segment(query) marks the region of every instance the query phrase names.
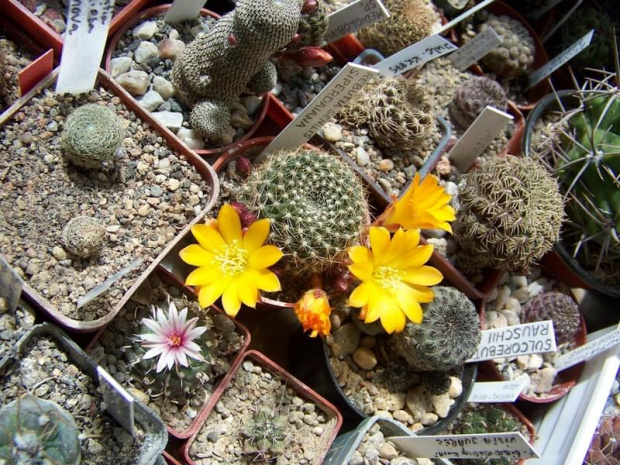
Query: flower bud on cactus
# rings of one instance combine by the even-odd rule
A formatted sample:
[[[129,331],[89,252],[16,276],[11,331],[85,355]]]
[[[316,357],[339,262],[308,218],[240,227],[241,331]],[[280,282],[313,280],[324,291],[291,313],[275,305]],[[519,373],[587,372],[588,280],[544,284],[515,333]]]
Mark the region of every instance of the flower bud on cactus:
[[[508,99],[502,87],[495,81],[486,77],[473,77],[459,86],[449,107],[449,112],[452,122],[462,129],[467,129],[482,112],[486,106],[490,106],[502,111],[506,109]]]
[[[81,460],[77,426],[72,415],[53,402],[37,398],[31,395],[27,395],[4,406],[0,411],[0,462],[10,464],[53,464],[78,465]]]
[[[559,292],[546,292],[533,298],[523,306],[522,310],[524,317],[524,322],[534,322],[548,320],[552,320],[554,325],[555,335],[557,344],[573,342],[576,334],[580,326],[580,319],[578,306],[570,296]]]

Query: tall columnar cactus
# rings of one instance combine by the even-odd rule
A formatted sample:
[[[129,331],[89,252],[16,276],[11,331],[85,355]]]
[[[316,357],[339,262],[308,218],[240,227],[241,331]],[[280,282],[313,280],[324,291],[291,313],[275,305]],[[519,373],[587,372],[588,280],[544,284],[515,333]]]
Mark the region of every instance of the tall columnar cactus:
[[[533,298],[524,305],[522,309],[524,322],[532,322],[548,320],[553,320],[556,340],[558,344],[573,342],[580,325],[580,319],[578,306],[570,296],[559,292],[546,292]]]
[[[226,103],[237,98],[248,88],[257,93],[269,91],[275,84],[275,69],[269,59],[274,53],[282,48],[293,38],[299,25],[301,9],[300,0],[240,0],[233,11],[222,17],[210,31],[196,38],[175,61],[172,72],[172,78],[177,97],[186,104],[195,107],[191,119],[193,128],[206,138],[219,143],[231,142],[234,131],[229,123],[230,117]]]
[[[10,464],[55,464],[78,465],[81,460],[77,426],[72,415],[53,402],[28,395],[3,406],[0,412],[0,462]]]
[[[325,33],[327,29],[328,23],[327,4],[325,0],[305,0],[301,11],[301,15],[297,32],[300,38],[294,48],[297,49],[309,46],[317,46],[321,45]]]
[[[337,116],[338,120],[352,127],[367,127],[369,135],[379,144],[384,147],[394,147],[402,149],[412,149],[418,145],[421,140],[429,136],[435,124],[425,90],[410,80],[399,77],[382,79],[378,82],[371,82],[361,90]]]
[[[271,241],[285,252],[283,263],[301,272],[322,272],[342,260],[348,247],[360,241],[362,232],[367,222],[369,214],[363,186],[349,166],[330,154],[309,149],[301,149],[297,151],[282,151],[271,155],[253,171],[246,181],[239,199],[249,210],[260,218],[269,218],[271,222]]]
[[[558,239],[563,217],[563,199],[559,192],[557,181],[538,163],[531,159],[508,156],[483,162],[479,167],[464,176],[459,186],[459,207],[453,227],[454,235],[464,256],[473,268],[489,267],[520,272],[524,272],[547,252]]]
[[[449,108],[449,112],[452,122],[462,129],[467,129],[486,107],[490,106],[503,111],[506,109],[508,99],[502,87],[494,80],[480,76],[476,76],[464,82],[458,87],[450,104]]]
[[[402,332],[393,334],[390,342],[397,353],[416,369],[422,371],[446,371],[462,364],[475,353],[481,337],[480,322],[475,306],[464,294],[454,288],[437,286],[433,288],[435,296],[431,303],[423,304],[424,316],[421,325],[408,322]]]

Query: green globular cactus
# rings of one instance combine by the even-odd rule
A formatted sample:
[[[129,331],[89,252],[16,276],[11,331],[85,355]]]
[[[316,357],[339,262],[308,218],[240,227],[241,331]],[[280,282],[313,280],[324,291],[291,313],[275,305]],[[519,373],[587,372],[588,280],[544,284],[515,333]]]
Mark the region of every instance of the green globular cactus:
[[[487,20],[479,26],[479,33],[485,31],[488,27],[492,27],[501,38],[502,42],[498,47],[487,54],[481,59],[481,63],[491,71],[504,78],[515,78],[521,76],[533,65],[536,51],[535,43],[533,38],[526,27],[522,25],[520,21],[506,16],[497,16],[489,13]]]
[[[287,416],[278,414],[274,409],[267,407],[261,407],[251,418],[242,434],[245,439],[243,449],[245,454],[253,455],[255,461],[261,461],[270,462],[276,460],[278,456],[284,452],[286,448],[287,442],[286,428],[289,426]]]
[[[265,76],[265,67],[273,54],[284,47],[294,36],[298,28],[301,11],[301,3],[297,0],[239,0],[235,9],[221,18],[210,31],[197,37],[193,42],[189,44],[175,62],[172,71],[172,80],[179,100],[191,107],[205,100],[219,101],[223,104],[235,100],[249,88],[255,87],[252,82],[256,75],[262,81]],[[211,131],[201,125],[203,118],[192,118],[194,130],[206,136]],[[265,88],[265,83],[258,87]]]
[[[474,269],[488,267],[524,273],[549,250],[558,239],[563,217],[563,200],[556,181],[540,164],[529,158],[510,156],[492,159],[481,163],[478,168],[463,176],[459,186],[459,207],[453,227],[454,235],[461,249],[461,259]]]
[[[412,149],[419,145],[420,141],[430,135],[436,123],[431,111],[431,107],[424,89],[416,84],[411,80],[400,77],[382,79],[378,82],[372,82],[367,85],[335,116],[341,122],[355,128],[367,127],[369,135],[380,145],[387,148]]]
[[[421,324],[407,323],[403,331],[392,335],[390,343],[393,347],[395,352],[405,359],[411,366],[420,371],[447,371],[462,364],[474,355],[481,338],[480,321],[474,305],[464,294],[454,288],[437,286],[433,288],[435,296],[431,303],[423,304],[424,316]]]
[[[81,462],[80,446],[77,426],[72,415],[53,402],[37,398],[31,395],[27,395],[4,406],[0,411],[0,462],[8,464],[50,465],[52,464],[77,465]]]
[[[556,340],[557,344],[573,342],[576,334],[580,326],[580,319],[578,306],[570,296],[559,292],[547,292],[534,297],[522,307],[523,318],[523,322],[534,322],[548,320],[553,321]]]
[[[272,154],[251,173],[238,195],[240,202],[259,218],[271,219],[270,241],[281,248],[285,255],[281,263],[301,273],[325,272],[333,265],[340,263],[345,256],[347,247],[360,242],[362,233],[369,217],[368,206],[362,184],[350,167],[333,155],[313,149],[300,149],[296,151],[282,151]]]
[[[122,122],[113,110],[97,104],[88,104],[78,108],[71,113],[65,123],[61,137],[61,144],[64,156],[75,165],[88,169],[94,169],[109,168],[113,166],[116,152],[121,146],[125,132]]]
[[[444,394],[449,391],[452,382],[450,376],[447,372],[441,371],[430,371],[428,372],[424,372],[421,377],[421,382],[428,390],[432,395],[440,395]]]
[[[328,21],[327,2],[324,0],[305,0],[301,12],[297,33],[300,37],[299,41],[293,48],[293,50],[309,46],[317,46],[321,45],[323,38],[328,26]]]
[[[230,124],[231,114],[229,108],[224,102],[216,100],[205,100],[195,105],[190,115],[190,124],[200,135],[215,144],[222,145],[226,145],[232,143],[235,134],[235,130]]]
[[[86,216],[79,216],[70,220],[63,229],[62,234],[62,243],[67,251],[81,258],[86,258],[98,252],[103,246],[107,235],[105,227],[99,221],[94,218]]]
[[[385,56],[389,56],[421,40],[430,35],[434,24],[439,22],[439,16],[425,0],[384,0],[384,4],[390,13],[390,17],[364,28],[357,32],[358,37],[366,47],[377,49]]]
[[[449,114],[453,123],[462,129],[467,129],[482,112],[486,106],[490,106],[502,111],[506,109],[508,99],[502,87],[494,80],[480,76],[476,76],[462,83],[457,89],[449,106]]]

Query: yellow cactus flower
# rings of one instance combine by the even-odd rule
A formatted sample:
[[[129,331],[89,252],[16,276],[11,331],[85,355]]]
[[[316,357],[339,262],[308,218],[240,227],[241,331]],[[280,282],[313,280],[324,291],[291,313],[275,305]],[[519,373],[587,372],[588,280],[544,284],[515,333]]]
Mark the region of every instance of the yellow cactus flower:
[[[416,173],[411,184],[403,196],[399,199],[393,196],[393,201],[381,217],[382,225],[392,231],[400,227],[406,230],[417,229],[442,229],[452,233],[451,225],[447,222],[455,220],[455,210],[449,204],[451,197],[445,190],[443,186],[438,185],[438,178],[428,174],[420,183],[420,174]]]
[[[191,230],[198,243],[189,246],[180,251],[180,256],[184,262],[199,267],[190,273],[186,280],[186,285],[197,286],[199,304],[203,308],[210,306],[221,296],[225,312],[234,317],[238,312],[242,303],[254,309],[260,296],[260,291],[275,292],[281,289],[278,277],[267,268],[276,263],[283,255],[280,249],[272,245],[263,245],[269,234],[270,220],[265,219],[254,221],[243,235],[239,214],[232,206],[225,204],[220,210],[217,220],[206,224],[194,225]]]
[[[387,333],[399,332],[403,330],[408,319],[415,323],[422,323],[423,314],[420,303],[427,303],[433,301],[434,293],[428,286],[436,285],[444,278],[437,269],[429,266],[423,266],[429,259],[433,250],[433,245],[419,245],[420,235],[418,230],[405,231],[400,227],[391,239],[389,230],[382,227],[371,227],[369,231],[370,249],[363,246],[353,246],[348,249],[348,254],[353,263],[348,267],[351,273],[362,282],[349,296],[348,305],[363,308],[359,316],[367,323],[371,323],[379,319]]]
[[[294,311],[301,323],[304,331],[313,330],[309,337],[315,337],[319,334],[326,337],[330,332],[331,328],[331,323],[329,317],[331,309],[327,295],[322,289],[315,288],[305,292],[299,301],[295,304]]]

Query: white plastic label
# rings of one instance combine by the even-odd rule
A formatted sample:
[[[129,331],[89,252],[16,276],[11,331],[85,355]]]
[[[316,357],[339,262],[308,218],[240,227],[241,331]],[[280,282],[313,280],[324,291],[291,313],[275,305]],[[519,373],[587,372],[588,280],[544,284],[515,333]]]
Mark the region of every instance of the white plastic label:
[[[506,357],[511,357],[528,354],[552,352],[557,350],[553,325],[551,320],[544,321],[511,326],[501,328],[482,331],[481,341],[474,356],[466,362],[474,362]]]
[[[490,458],[506,458],[515,461],[522,458],[536,458],[541,457],[520,433],[507,433],[476,434],[462,435],[449,435],[402,437],[390,437],[389,440],[395,444],[403,451],[414,457],[436,459],[465,458],[485,459]]]
[[[455,45],[438,35],[432,35],[402,50],[379,62],[375,66],[380,72],[382,76],[389,77],[401,74],[410,69],[420,66],[429,61],[444,55],[458,49]]]
[[[186,20],[190,20],[198,17],[201,9],[204,5],[206,0],[174,0],[170,8],[163,19],[167,23],[177,23]]]
[[[91,91],[94,87],[108,34],[108,29],[113,13],[114,0],[70,0],[68,15],[67,27],[64,36],[64,43],[56,89],[57,93],[71,93],[76,94]]]
[[[514,117],[488,105],[460,138],[455,145],[450,151],[448,155],[451,162],[461,173],[466,173],[476,158],[483,153],[488,146]]]
[[[454,67],[461,71],[466,69],[496,48],[502,43],[502,39],[495,31],[492,27],[487,27],[484,31],[476,35],[472,40],[468,42],[450,56],[450,59]]]
[[[485,403],[499,403],[506,402],[511,403],[515,401],[528,383],[528,380],[524,378],[511,381],[483,382],[478,382],[474,383],[469,396],[466,402]]]
[[[16,310],[23,287],[23,282],[21,279],[0,254],[0,296],[7,300],[9,310],[13,312]]]
[[[259,156],[255,158],[255,162],[259,162],[268,153],[286,149],[294,149],[299,147],[313,136],[326,123],[373,77],[377,75],[378,71],[372,68],[348,62],[340,71],[304,109],[271,143]]]
[[[353,33],[375,22],[383,20],[391,16],[380,0],[358,0],[328,15],[328,26],[323,38],[328,44],[348,34]]]
[[[588,47],[592,39],[595,30],[592,30],[585,35],[543,66],[529,75],[528,80],[528,89],[540,82],[566,63],[587,47]]]
[[[562,355],[555,361],[555,368],[559,371],[569,368],[577,364],[590,359],[596,356],[610,348],[620,343],[620,328],[618,328],[602,336]]]
[[[472,15],[478,11],[485,8],[490,4],[494,2],[494,0],[485,0],[464,12],[449,22],[442,26],[440,30],[436,33],[442,34],[444,32],[449,30],[465,19]]]
[[[111,416],[133,436],[135,436],[134,417],[134,399],[107,371],[98,365],[97,370],[101,390],[106,409]]]

